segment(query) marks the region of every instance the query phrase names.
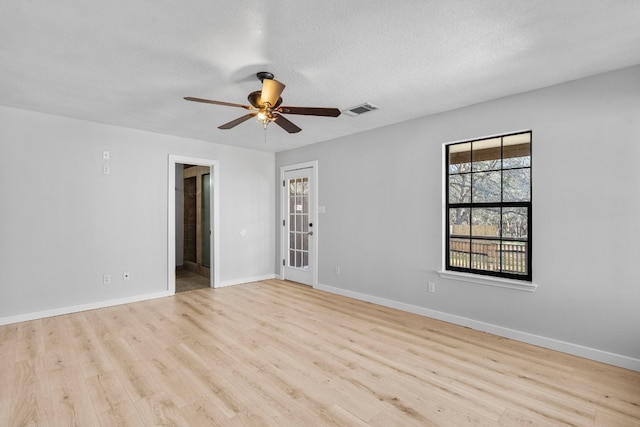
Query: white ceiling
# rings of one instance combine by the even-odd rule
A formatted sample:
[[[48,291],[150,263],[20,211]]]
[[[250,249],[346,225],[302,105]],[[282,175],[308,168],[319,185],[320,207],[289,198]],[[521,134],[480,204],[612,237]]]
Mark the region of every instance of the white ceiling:
[[[2,105],[225,144],[275,152],[333,138],[640,63],[640,0],[414,0],[244,1],[200,0],[2,0],[0,7],[0,101]],[[184,95],[245,104],[247,94],[262,87],[254,74],[265,69],[288,86],[282,95],[285,105],[348,108],[367,101],[381,108],[358,117],[342,116],[335,118],[289,115],[289,119],[304,129],[299,134],[288,134],[272,123],[265,136],[261,126],[252,119],[231,130],[220,130],[216,127],[246,113],[243,109],[183,101]]]

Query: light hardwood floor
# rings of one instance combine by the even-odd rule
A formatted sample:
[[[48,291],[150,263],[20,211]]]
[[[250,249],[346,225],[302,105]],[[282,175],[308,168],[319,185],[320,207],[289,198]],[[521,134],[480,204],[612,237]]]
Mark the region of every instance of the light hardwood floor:
[[[391,309],[317,291],[301,285],[274,280],[224,288],[196,290],[161,299],[4,326],[0,326],[0,426],[48,425],[107,426],[117,425],[240,426],[364,426],[450,426],[541,425],[624,426],[640,425],[640,374]]]

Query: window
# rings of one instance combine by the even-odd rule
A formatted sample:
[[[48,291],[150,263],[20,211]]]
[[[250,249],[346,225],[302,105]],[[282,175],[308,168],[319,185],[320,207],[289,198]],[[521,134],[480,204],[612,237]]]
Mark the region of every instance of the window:
[[[531,216],[532,212],[531,185],[531,131],[446,145],[446,205],[445,270],[471,273],[531,281]]]

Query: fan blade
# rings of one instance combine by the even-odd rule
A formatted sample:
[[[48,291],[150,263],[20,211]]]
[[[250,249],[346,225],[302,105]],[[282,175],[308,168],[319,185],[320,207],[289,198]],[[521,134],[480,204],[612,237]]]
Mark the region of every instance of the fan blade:
[[[304,107],[284,106],[280,106],[277,111],[284,114],[311,115],[315,116],[319,116],[338,117],[341,113],[339,109],[335,108]]]
[[[189,97],[184,97],[185,100],[190,101],[220,105],[226,106],[237,107],[248,109],[251,109],[251,107],[244,105],[233,103],[218,101],[199,98]]]
[[[218,127],[220,129],[227,130],[232,128],[248,120],[257,115],[257,112],[253,112],[255,113],[250,113]]]
[[[264,103],[268,103],[272,108],[276,106],[281,94],[285,87],[285,85],[278,81],[269,79],[264,79],[261,94],[261,98]]]
[[[302,129],[281,115],[277,115],[274,121],[274,122],[282,128],[289,133],[296,133],[301,131]]]

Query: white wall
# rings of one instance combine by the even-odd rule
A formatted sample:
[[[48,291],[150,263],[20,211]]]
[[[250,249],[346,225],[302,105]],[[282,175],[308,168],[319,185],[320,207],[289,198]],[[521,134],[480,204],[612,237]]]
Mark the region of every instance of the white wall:
[[[0,284],[0,323],[27,317],[31,314],[136,297],[159,295],[167,290],[168,240],[168,158],[170,154],[220,161],[220,278],[222,284],[237,283],[259,277],[274,277],[274,154],[249,150],[9,108],[0,107]],[[112,274],[112,284],[103,285],[102,274]],[[111,160],[102,161],[103,150],[110,150]],[[110,165],[110,175],[102,175],[102,165]],[[124,271],[131,272],[131,279],[125,282],[121,277]],[[238,231],[243,229],[248,232],[243,238]]]
[[[277,154],[275,167],[312,160],[319,160],[319,206],[326,206],[326,214],[319,214],[319,281],[324,289],[408,309],[520,339],[640,370],[640,280],[637,267],[640,260],[640,221],[637,213],[640,206],[640,66],[617,71],[423,118],[332,141]],[[539,286],[534,294],[440,278],[436,272],[442,267],[442,143],[526,129],[533,129],[533,281]],[[427,281],[437,282],[437,293],[427,293]],[[341,275],[335,275],[335,266],[341,266]],[[274,264],[279,268],[279,247]],[[368,114],[384,114],[384,108]],[[359,120],[345,116],[339,120]]]

